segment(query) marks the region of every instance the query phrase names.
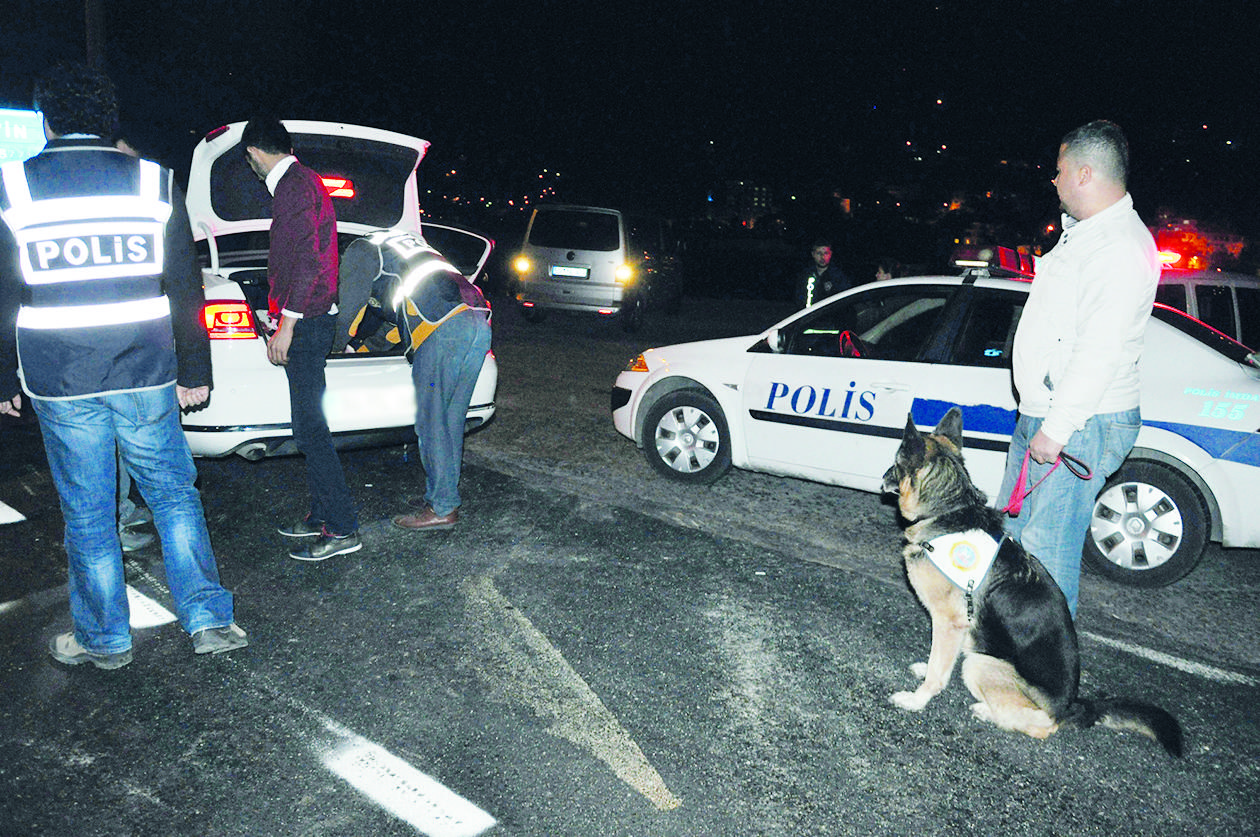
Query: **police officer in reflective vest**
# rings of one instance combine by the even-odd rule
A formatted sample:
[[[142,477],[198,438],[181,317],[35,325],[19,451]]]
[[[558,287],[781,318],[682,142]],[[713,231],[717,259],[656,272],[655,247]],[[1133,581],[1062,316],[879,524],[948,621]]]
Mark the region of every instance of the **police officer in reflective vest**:
[[[36,105],[43,111],[47,148],[32,159],[0,165],[0,381],[0,413],[17,415],[23,405],[18,378],[39,419],[51,475],[60,495],[69,565],[69,597],[75,630],[52,638],[50,654],[61,663],[114,669],[132,660],[128,605],[116,519],[116,450],[120,452],[155,517],[176,612],[197,653],[219,653],[248,645],[245,633],[233,622],[233,596],[220,583],[195,482],[196,472],[179,421],[179,409],[203,403],[210,394],[209,338],[199,322],[203,296],[186,209],[170,170],[115,149],[109,138],[118,121],[113,85],[103,74],[83,65],[62,63],[36,84]]]
[[[449,529],[458,522],[459,492],[465,418],[480,370],[491,345],[489,306],[480,291],[421,237],[405,231],[382,230],[352,242],[342,257],[342,299],[344,308],[355,317],[348,327],[351,348],[360,351],[386,351],[399,344],[411,358],[417,405],[416,430],[421,461],[426,475],[426,490],[422,500],[417,499],[418,513],[393,517],[394,525],[413,531]],[[362,299],[367,283],[371,282],[370,298]]]

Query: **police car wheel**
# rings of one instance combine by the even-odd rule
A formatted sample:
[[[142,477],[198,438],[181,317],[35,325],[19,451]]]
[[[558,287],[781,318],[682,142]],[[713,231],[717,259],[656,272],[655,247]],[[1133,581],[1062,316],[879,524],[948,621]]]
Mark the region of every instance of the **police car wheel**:
[[[1195,486],[1171,467],[1155,462],[1138,460],[1125,463],[1108,481],[1095,503],[1083,556],[1090,569],[1121,583],[1137,587],[1159,587],[1173,583],[1188,574],[1199,562],[1206,546],[1209,532],[1209,515],[1206,503]]]
[[[720,407],[712,397],[701,390],[684,389],[669,393],[656,402],[646,414],[642,434],[642,447],[648,460],[656,470],[675,480],[703,484],[712,483],[731,467],[730,442],[727,424]]]

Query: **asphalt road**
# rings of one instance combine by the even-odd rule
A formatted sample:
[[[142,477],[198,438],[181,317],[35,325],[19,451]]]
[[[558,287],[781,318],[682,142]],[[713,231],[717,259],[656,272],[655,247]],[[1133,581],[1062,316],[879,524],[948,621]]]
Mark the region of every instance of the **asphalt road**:
[[[462,524],[450,532],[415,535],[387,523],[419,482],[413,448],[349,452],[343,458],[365,522],[363,551],[314,566],[290,560],[273,524],[301,511],[298,461],[200,461],[202,493],[220,566],[252,643],[249,649],[214,659],[195,658],[185,635],[161,614],[169,606],[158,549],[141,550],[127,561],[135,599],[135,663],[114,673],[56,665],[43,650],[49,636],[69,626],[59,516],[33,424],[0,427],[0,499],[29,517],[0,531],[0,834],[95,835],[444,835],[1251,834],[1260,811],[1257,621],[1260,555],[1212,548],[1194,575],[1163,591],[1129,591],[1087,576],[1082,595],[1083,691],[1154,699],[1177,715],[1187,730],[1187,757],[1176,762],[1140,736],[1097,729],[1036,742],[974,721],[958,681],[917,716],[892,707],[886,696],[911,684],[909,665],[927,652],[928,622],[899,575],[899,537],[891,509],[870,495],[739,471],[702,490],[662,481],[607,419],[607,387],[624,361],[647,345],[767,326],[779,314],[752,303],[692,304],[630,338],[601,323],[558,317],[528,328],[505,309],[496,313],[496,350],[501,364],[500,416],[468,441]]]

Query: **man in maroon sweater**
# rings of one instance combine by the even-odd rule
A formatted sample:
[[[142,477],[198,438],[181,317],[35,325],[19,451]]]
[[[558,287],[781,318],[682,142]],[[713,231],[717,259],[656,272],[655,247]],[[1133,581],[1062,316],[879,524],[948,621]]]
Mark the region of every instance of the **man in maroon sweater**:
[[[267,344],[268,359],[274,364],[284,366],[288,377],[294,442],[305,458],[311,499],[309,512],[295,523],[278,528],[282,535],[304,540],[290,555],[297,560],[318,561],[361,549],[357,517],[322,408],[326,359],[335,337],[338,287],[338,260],[336,219],[332,203],[319,175],[296,160],[288,130],[275,118],[253,118],[244,129],[241,144],[251,167],[273,195],[268,267],[270,316],[279,325]]]

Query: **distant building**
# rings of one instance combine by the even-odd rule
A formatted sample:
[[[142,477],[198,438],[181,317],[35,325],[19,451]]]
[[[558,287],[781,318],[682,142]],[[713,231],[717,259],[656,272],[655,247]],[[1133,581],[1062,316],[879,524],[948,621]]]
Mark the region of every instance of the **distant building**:
[[[720,188],[711,190],[707,204],[706,218],[710,221],[750,229],[754,228],[760,219],[775,212],[771,187],[740,180],[726,180]]]

